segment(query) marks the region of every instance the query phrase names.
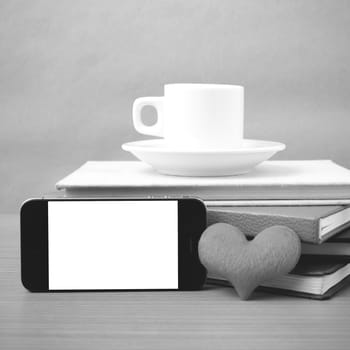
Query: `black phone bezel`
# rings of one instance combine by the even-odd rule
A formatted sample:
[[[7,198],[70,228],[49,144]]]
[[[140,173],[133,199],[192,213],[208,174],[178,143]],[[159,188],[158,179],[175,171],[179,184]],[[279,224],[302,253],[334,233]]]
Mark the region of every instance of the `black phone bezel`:
[[[26,201],[22,206],[20,214],[21,228],[21,278],[23,286],[27,289],[33,292],[46,292],[117,291],[127,291],[127,289],[115,289],[53,290],[49,290],[48,243],[48,201],[156,201],[178,201],[178,289],[156,289],[161,291],[168,290],[199,290],[203,285],[206,278],[206,270],[200,262],[198,254],[198,244],[200,237],[206,226],[206,209],[204,204],[201,200],[194,198],[98,198],[91,199],[84,198],[62,199],[34,199]],[[138,289],[134,291],[145,291],[153,289]]]

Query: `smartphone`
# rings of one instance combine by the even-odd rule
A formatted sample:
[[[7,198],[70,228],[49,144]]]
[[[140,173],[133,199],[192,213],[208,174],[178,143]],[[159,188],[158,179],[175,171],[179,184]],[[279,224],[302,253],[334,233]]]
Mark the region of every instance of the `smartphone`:
[[[201,264],[198,255],[198,242],[202,233],[206,227],[206,208],[202,201],[193,198],[169,199],[32,199],[25,202],[21,208],[21,277],[24,287],[33,292],[68,291],[150,290],[199,290],[205,282],[206,270]]]

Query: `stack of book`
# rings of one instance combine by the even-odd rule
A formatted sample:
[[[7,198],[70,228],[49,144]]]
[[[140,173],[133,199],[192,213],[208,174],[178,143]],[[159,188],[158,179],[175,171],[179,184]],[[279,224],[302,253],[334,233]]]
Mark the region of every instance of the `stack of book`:
[[[90,161],[57,183],[57,190],[63,190],[66,197],[178,197],[186,196],[202,198],[208,208],[208,225],[217,222],[226,222],[238,227],[250,238],[271,225],[285,225],[293,229],[299,236],[302,241],[302,257],[296,267],[290,274],[278,279],[266,282],[261,288],[270,291],[320,299],[328,298],[341,288],[350,278],[350,171],[328,160],[316,161],[267,161],[260,165],[253,171],[245,175],[226,177],[183,177],[160,175],[146,164],[136,161],[100,162]],[[228,283],[210,275],[209,282],[224,284]]]

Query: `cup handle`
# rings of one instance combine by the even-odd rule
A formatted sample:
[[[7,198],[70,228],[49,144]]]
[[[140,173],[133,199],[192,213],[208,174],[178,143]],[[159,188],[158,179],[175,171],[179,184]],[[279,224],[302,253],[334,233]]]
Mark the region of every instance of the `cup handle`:
[[[163,136],[163,117],[164,119],[163,110],[163,97],[142,97],[136,99],[133,104],[133,123],[135,128],[139,133],[148,135],[159,136]],[[156,109],[157,113],[157,119],[156,123],[150,126],[145,125],[142,120],[141,116],[142,110],[146,106],[152,106]]]

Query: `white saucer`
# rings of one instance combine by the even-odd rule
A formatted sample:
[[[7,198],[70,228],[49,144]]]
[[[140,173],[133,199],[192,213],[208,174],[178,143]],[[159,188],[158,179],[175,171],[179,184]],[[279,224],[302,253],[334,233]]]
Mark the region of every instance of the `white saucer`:
[[[253,140],[245,139],[241,148],[214,150],[193,150],[169,145],[162,139],[153,139],[126,143],[122,145],[122,149],[130,152],[140,160],[150,165],[159,172],[164,174],[182,176],[224,176],[244,174],[250,171],[257,165],[273,156],[277,152],[285,149],[285,145],[281,143],[268,141]]]

